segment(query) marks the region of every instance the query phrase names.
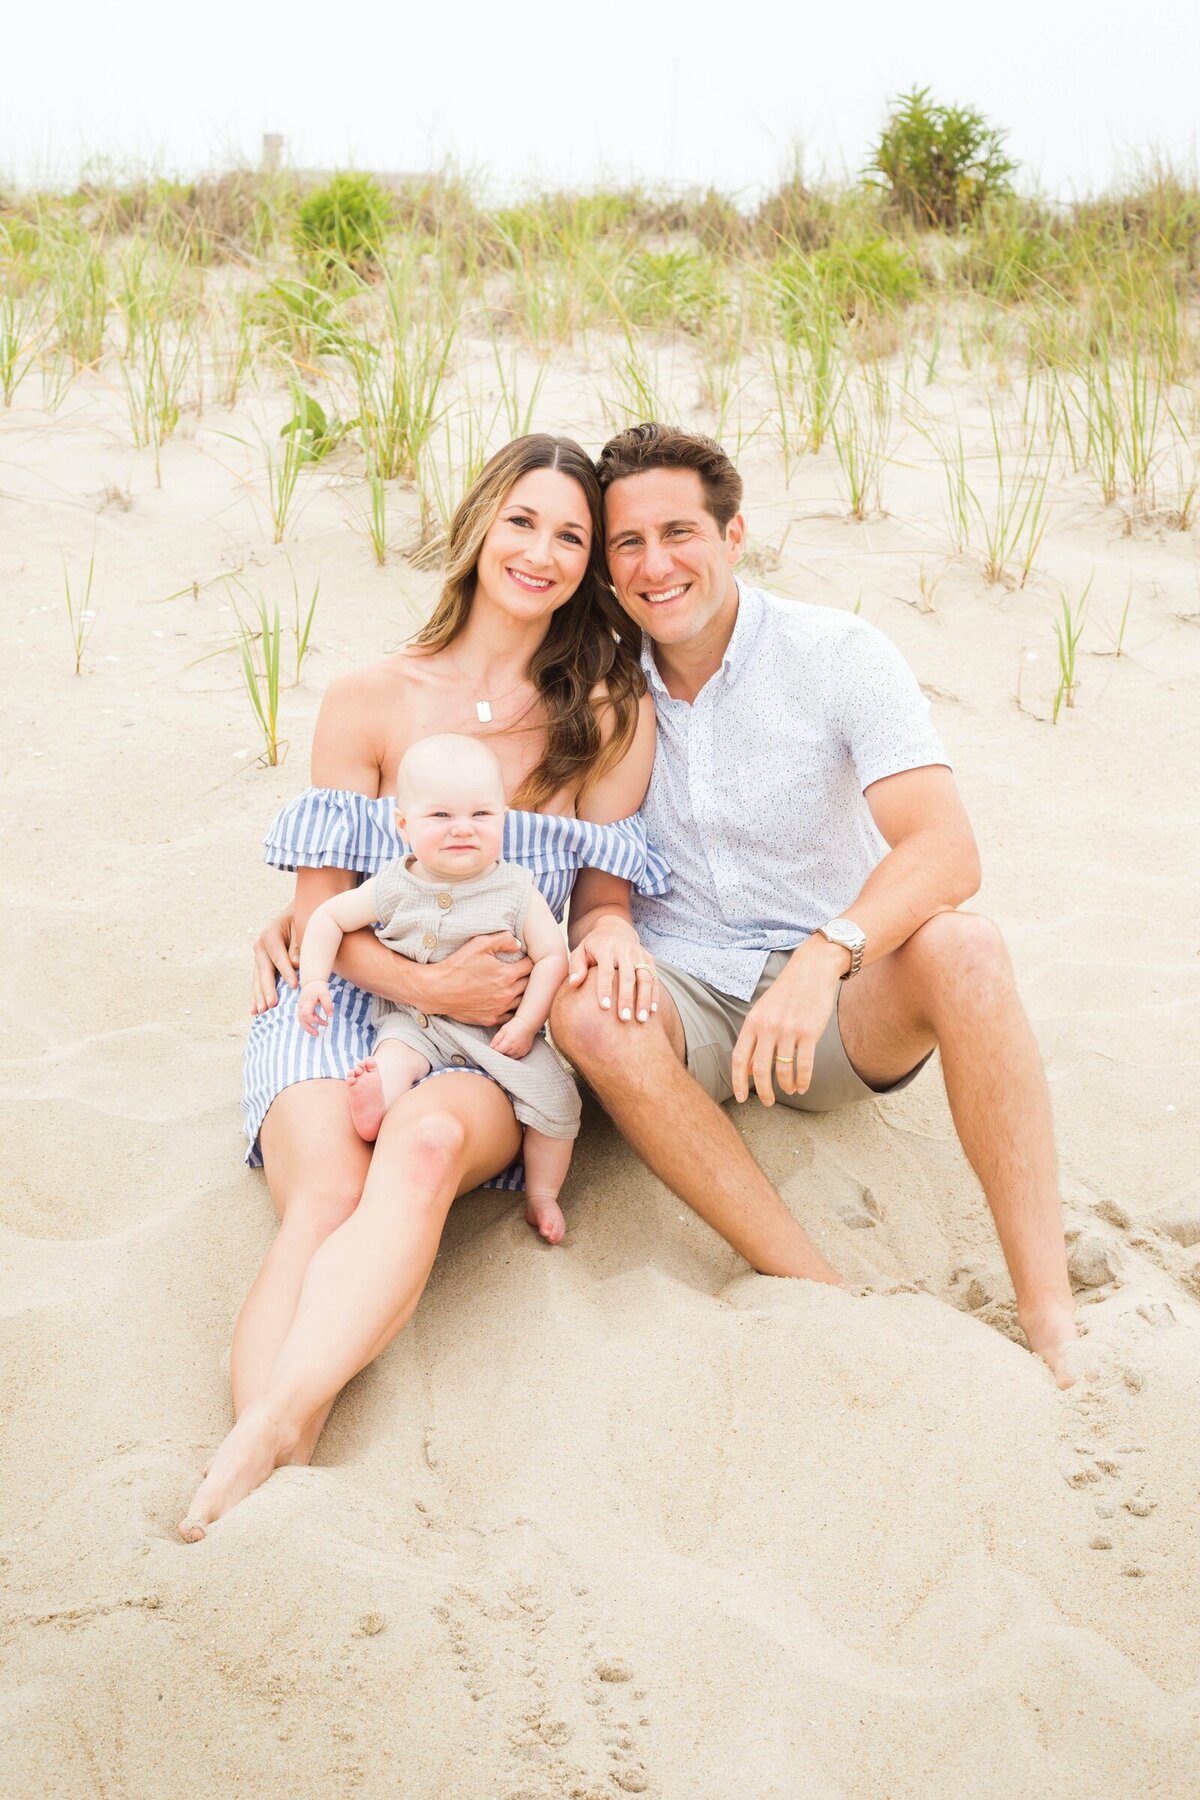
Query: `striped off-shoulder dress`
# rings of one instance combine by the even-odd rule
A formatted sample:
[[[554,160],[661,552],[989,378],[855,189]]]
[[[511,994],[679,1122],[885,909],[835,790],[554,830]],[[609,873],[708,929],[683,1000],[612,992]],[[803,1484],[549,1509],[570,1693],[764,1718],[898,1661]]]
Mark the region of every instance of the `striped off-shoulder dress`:
[[[278,1005],[253,1019],[245,1053],[242,1110],[251,1166],[262,1166],[258,1137],[263,1118],[277,1094],[294,1083],[321,1078],[344,1079],[357,1062],[372,1053],[371,995],[335,974],[330,983],[336,1006],[331,1024],[315,1038],[305,1032],[297,1017],[298,991],[277,980]],[[561,920],[579,869],[592,866],[629,881],[642,896],[664,895],[670,887],[670,870],[662,855],[649,845],[638,815],[603,826],[572,818],[511,810],[505,816],[502,857],[529,869],[555,917]],[[370,877],[385,863],[408,854],[408,846],[395,825],[393,797],[370,798],[354,791],[313,787],[285,806],[274,818],[264,841],[265,861],[283,870],[334,867]],[[516,1164],[488,1185],[520,1189],[521,1168]]]

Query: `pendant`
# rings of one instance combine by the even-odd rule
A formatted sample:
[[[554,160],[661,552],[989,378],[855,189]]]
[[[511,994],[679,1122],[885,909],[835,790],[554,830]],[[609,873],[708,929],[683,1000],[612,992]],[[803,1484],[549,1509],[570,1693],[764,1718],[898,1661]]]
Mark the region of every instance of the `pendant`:
[[[482,723],[487,723],[492,721],[492,713],[490,703],[486,700],[477,700],[475,708],[478,721]]]

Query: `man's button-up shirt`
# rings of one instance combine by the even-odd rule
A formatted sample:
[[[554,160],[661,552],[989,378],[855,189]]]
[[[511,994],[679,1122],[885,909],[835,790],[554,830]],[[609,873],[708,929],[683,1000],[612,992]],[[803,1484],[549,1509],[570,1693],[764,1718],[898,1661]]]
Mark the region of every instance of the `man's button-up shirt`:
[[[794,948],[821,925],[848,908],[888,848],[874,824],[862,790],[890,774],[947,761],[924,696],[905,661],[884,634],[853,615],[780,598],[740,582],[737,620],[721,666],[690,703],[670,696],[654,662],[652,641],[644,639],[642,661],[657,709],[657,755],[642,814],[650,840],[661,848],[672,868],[673,885],[664,898],[633,897],[633,917],[642,940],[654,955],[741,999],[751,998],[770,952]]]

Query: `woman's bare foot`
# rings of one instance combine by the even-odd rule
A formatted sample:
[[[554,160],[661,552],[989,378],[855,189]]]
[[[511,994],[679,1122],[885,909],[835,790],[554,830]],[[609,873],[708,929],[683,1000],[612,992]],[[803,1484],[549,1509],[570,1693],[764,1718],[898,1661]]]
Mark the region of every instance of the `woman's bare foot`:
[[[375,1142],[387,1110],[382,1080],[376,1059],[370,1058],[359,1062],[346,1079],[349,1092],[349,1102],[352,1121],[360,1137],[367,1142]]]
[[[555,1244],[561,1242],[566,1232],[566,1222],[556,1197],[527,1193],[525,1211],[526,1221],[537,1230],[540,1236],[548,1243]]]
[[[1047,1364],[1060,1388],[1069,1388],[1082,1375],[1088,1372],[1077,1330],[1073,1305],[1059,1304],[1019,1319],[1031,1350]]]
[[[278,1465],[289,1461],[297,1445],[298,1433],[262,1404],[247,1407],[218,1450],[178,1530],[185,1542],[196,1542],[204,1537],[208,1526],[225,1514],[264,1482]]]

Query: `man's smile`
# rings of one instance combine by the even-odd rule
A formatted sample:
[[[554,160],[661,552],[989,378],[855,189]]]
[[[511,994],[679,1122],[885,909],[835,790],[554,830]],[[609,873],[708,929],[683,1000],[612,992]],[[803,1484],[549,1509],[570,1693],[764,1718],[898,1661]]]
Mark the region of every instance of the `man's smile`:
[[[659,590],[643,590],[639,596],[642,601],[652,606],[656,606],[677,599],[690,590],[691,583],[684,582],[671,587]]]

